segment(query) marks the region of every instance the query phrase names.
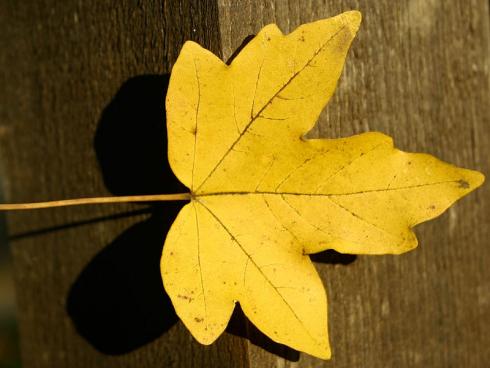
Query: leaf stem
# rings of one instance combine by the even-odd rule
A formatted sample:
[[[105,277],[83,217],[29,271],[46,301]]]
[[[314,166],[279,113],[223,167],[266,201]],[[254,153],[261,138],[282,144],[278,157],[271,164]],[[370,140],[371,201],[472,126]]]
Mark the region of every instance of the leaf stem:
[[[183,201],[192,199],[190,193],[178,193],[174,194],[143,195],[127,196],[101,197],[71,199],[29,203],[7,204],[0,204],[0,211],[24,210],[35,209],[70,206],[93,204],[119,203],[140,202],[149,202],[172,201]]]

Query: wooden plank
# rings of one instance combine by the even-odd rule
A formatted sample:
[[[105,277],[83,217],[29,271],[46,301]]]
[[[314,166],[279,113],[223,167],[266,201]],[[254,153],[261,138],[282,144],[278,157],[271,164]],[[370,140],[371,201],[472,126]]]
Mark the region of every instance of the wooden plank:
[[[0,6],[1,28],[0,132],[5,200],[15,202],[116,194],[131,194],[173,191],[180,189],[165,160],[166,144],[163,101],[169,72],[185,39],[194,39],[219,54],[220,46],[216,1],[64,1],[44,0],[35,2],[3,1]],[[227,334],[209,348],[196,343],[177,319],[163,292],[159,271],[159,260],[165,234],[178,209],[177,205],[156,207],[142,214],[140,205],[122,205],[59,209],[8,214],[8,223],[16,272],[18,310],[22,340],[22,358],[25,367],[240,367],[247,365],[245,345],[238,337]]]
[[[378,130],[392,135],[400,148],[432,153],[455,164],[489,171],[488,43],[489,39],[488,3],[482,0],[445,2],[427,1],[251,1],[160,1],[86,2],[44,0],[32,6],[12,1],[0,5],[2,25],[0,65],[9,72],[0,74],[1,163],[7,177],[2,183],[7,201],[28,201],[108,194],[136,194],[178,190],[178,185],[154,150],[164,152],[158,116],[163,116],[162,105],[153,111],[166,77],[154,77],[169,72],[184,39],[193,38],[227,59],[243,40],[266,23],[275,22],[286,32],[301,23],[358,8],[364,13],[364,24],[351,52],[339,88],[312,135],[326,137],[345,136],[368,130]],[[248,327],[244,330],[240,316],[235,315],[233,328],[211,347],[200,347],[173,317],[156,281],[156,263],[166,228],[178,209],[174,207],[153,208],[151,214],[138,213],[140,206],[112,206],[63,209],[9,215],[9,227],[15,262],[24,365],[28,367],[149,366],[353,367],[358,366],[444,367],[459,366],[484,367],[489,358],[490,336],[484,327],[490,323],[489,251],[486,246],[489,191],[486,187],[464,200],[438,220],[417,228],[422,247],[401,257],[333,257],[328,254],[318,266],[330,296],[330,333],[335,356],[329,363],[274,345]],[[247,333],[258,347],[235,336]]]
[[[241,1],[221,0],[219,11],[224,60],[238,47],[246,36],[257,33],[264,24],[277,23],[283,31],[289,32],[302,23],[334,15],[349,9],[360,9],[363,14],[363,24],[351,50],[337,91],[311,135],[317,137],[342,137],[370,130],[380,131],[393,136],[398,147],[406,150],[427,152],[458,165],[490,172],[490,128],[488,71],[489,49],[489,17],[488,0],[439,1],[435,0],[373,1],[328,0],[300,1],[245,0]],[[440,218],[417,228],[420,245],[414,252],[400,256],[360,256],[349,265],[316,263],[329,294],[329,327],[334,359],[326,362],[301,354],[290,353],[289,360],[267,352],[273,345],[269,342],[251,346],[251,367],[486,367],[490,358],[490,335],[486,326],[490,326],[490,259],[488,218],[490,214],[490,190],[487,184],[477,192],[464,199]]]

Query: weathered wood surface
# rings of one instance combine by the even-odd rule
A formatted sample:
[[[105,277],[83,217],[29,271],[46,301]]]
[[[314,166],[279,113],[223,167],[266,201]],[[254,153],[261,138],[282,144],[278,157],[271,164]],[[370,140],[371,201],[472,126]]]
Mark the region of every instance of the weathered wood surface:
[[[359,8],[365,18],[351,50],[338,90],[311,135],[325,137],[346,136],[371,129],[389,133],[401,149],[428,152],[455,164],[490,173],[489,40],[489,12],[487,0],[319,1],[282,0],[132,1],[39,1],[34,4],[10,0],[0,4],[0,161],[5,175],[2,184],[6,200],[15,202],[113,194],[130,194],[180,190],[164,161],[163,98],[166,77],[185,38],[197,40],[226,60],[245,38],[268,23],[276,22],[286,33],[302,23]],[[317,264],[328,291],[330,331],[334,359],[326,362],[278,347],[258,336],[236,316],[233,327],[213,346],[201,347],[175,319],[167,300],[159,293],[158,260],[165,232],[178,207],[162,206],[143,213],[144,206],[126,205],[58,209],[9,214],[8,221],[14,258],[24,365],[28,367],[484,367],[490,362],[490,267],[489,185],[485,185],[438,219],[416,228],[421,247],[403,256],[389,256],[325,259]],[[238,336],[249,333],[254,344]]]

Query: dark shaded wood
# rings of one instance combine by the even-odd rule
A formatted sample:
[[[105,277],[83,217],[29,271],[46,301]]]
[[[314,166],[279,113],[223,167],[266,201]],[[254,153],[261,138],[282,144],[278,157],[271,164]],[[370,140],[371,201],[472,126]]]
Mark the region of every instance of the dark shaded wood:
[[[427,152],[458,165],[489,172],[490,137],[488,67],[490,31],[487,0],[416,0],[390,1],[320,0],[92,1],[39,1],[34,4],[9,0],[0,4],[0,160],[5,200],[16,202],[114,194],[138,194],[180,190],[164,161],[163,96],[168,73],[185,39],[195,39],[226,60],[248,35],[256,33],[264,24],[276,22],[286,33],[302,23],[360,8],[365,20],[350,52],[338,90],[311,135],[319,137],[340,137],[374,129],[393,136],[398,147],[406,150]],[[80,207],[8,214],[8,223],[14,257],[24,365],[30,367],[274,367],[485,367],[490,359],[490,270],[489,186],[485,185],[438,219],[416,228],[421,247],[402,256],[344,258],[330,255],[316,263],[328,290],[330,331],[333,359],[327,362],[277,346],[263,338],[250,326],[244,330],[238,314],[233,328],[210,347],[201,347],[176,320],[158,284],[158,257],[166,230],[178,209],[175,205],[158,207],[146,212],[136,205]],[[243,335],[245,330],[252,343],[233,334]]]
[[[215,1],[50,1],[20,2],[11,0],[0,4],[1,43],[0,68],[0,143],[5,200],[14,202],[101,195],[161,192],[179,189],[165,162],[164,110],[163,105],[167,77],[184,41],[192,38],[219,54],[220,50],[217,5]],[[145,213],[126,213],[144,208],[137,205],[122,205],[59,209],[8,214],[8,223],[15,268],[23,363],[25,367],[211,367],[247,366],[245,345],[240,338],[226,334],[214,346],[206,347],[195,342],[177,319],[164,296],[159,274],[159,259],[165,233],[178,208],[165,205]]]

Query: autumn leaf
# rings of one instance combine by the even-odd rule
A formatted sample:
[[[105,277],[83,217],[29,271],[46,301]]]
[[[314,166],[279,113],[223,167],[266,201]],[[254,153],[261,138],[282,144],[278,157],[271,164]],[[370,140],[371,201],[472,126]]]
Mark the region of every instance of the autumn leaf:
[[[251,321],[271,339],[315,356],[327,359],[331,356],[327,333],[327,302],[324,287],[308,255],[328,249],[357,254],[399,254],[413,249],[418,244],[411,227],[439,215],[458,199],[482,184],[483,174],[450,165],[428,155],[407,153],[394,149],[391,138],[379,133],[367,133],[343,139],[305,139],[303,135],[310,130],[333,93],[349,47],[358,29],[361,17],[359,12],[351,11],[332,18],[303,25],[285,37],[275,24],[264,27],[229,65],[195,43],[186,42],[172,71],[167,97],[167,116],[170,164],[176,175],[191,191],[191,201],[181,210],[166,239],[161,264],[164,285],[180,318],[199,342],[210,345],[224,331],[237,301]]]

